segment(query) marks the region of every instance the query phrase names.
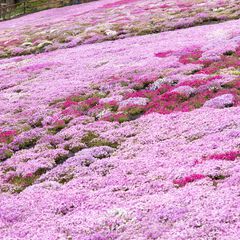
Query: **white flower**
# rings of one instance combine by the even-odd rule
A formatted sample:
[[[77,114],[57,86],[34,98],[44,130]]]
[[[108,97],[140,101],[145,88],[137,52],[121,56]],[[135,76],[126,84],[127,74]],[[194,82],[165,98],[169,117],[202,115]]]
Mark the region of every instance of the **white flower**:
[[[105,34],[108,36],[116,36],[117,34],[117,32],[109,29],[105,31]]]

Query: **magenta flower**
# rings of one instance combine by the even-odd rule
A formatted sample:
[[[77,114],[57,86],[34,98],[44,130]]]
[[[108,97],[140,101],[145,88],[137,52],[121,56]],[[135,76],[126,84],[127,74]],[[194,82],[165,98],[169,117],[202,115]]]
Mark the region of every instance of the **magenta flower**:
[[[173,183],[179,186],[179,187],[183,187],[184,186],[188,183],[194,182],[198,180],[200,180],[206,177],[207,176],[205,176],[201,174],[193,174],[182,178],[173,180]]]

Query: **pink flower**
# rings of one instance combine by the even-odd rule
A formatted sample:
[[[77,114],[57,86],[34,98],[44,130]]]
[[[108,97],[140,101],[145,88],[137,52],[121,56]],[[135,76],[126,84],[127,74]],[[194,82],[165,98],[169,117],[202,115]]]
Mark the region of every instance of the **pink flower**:
[[[223,160],[232,161],[236,160],[236,158],[240,156],[240,151],[232,151],[228,152],[220,154],[215,154],[208,156],[205,158],[203,159],[216,160]]]
[[[160,58],[164,58],[169,56],[174,52],[172,51],[168,51],[164,52],[159,52],[154,54],[156,58],[157,57]]]
[[[200,180],[206,177],[205,175],[199,174],[193,174],[179,179],[173,180],[173,183],[179,186],[179,187],[183,187],[184,186],[188,183],[194,182],[198,180]]]

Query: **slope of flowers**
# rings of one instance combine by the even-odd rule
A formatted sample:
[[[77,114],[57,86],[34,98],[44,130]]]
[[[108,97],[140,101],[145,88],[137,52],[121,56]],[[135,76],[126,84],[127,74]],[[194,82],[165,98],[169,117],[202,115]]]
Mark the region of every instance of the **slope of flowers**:
[[[240,14],[239,6],[240,1],[236,0],[209,1],[205,0],[191,0],[186,1],[178,0],[147,0],[103,0],[87,4],[60,9],[56,9],[31,15],[14,20],[9,21],[9,23],[0,23],[0,57],[5,57],[30,54],[53,50],[61,48],[68,48],[83,44],[99,42],[107,40],[114,40],[136,35],[143,35],[193,26],[203,24],[239,18]]]
[[[239,210],[240,158],[240,19],[213,25],[203,26],[146,36],[139,36],[116,41],[85,45],[69,49],[63,49],[34,55],[13,57],[0,60],[0,239],[14,240],[29,239],[66,240],[131,240],[160,239],[173,240],[190,239],[195,240],[204,239],[238,240],[240,232]],[[104,9],[119,9],[127,3],[132,6],[143,1],[105,1]],[[85,6],[96,6],[101,7],[103,2]]]

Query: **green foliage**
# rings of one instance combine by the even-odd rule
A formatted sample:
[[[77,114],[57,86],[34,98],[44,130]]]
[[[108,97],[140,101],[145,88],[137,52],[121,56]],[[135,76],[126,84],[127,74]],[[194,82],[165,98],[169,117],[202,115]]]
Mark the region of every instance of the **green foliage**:
[[[228,177],[230,176],[228,175],[219,174],[217,175],[209,175],[209,176],[211,179],[216,181],[217,180],[223,180]]]
[[[133,89],[137,91],[145,89],[153,82],[151,81],[143,81],[145,82],[138,83],[133,86]]]
[[[221,85],[223,88],[229,89],[234,88],[237,82],[234,80],[229,82],[228,82]]]
[[[18,176],[14,176],[10,181],[11,184],[15,185],[16,189],[15,190],[16,193],[18,193],[22,191],[29,186],[31,186],[42,174],[46,173],[47,169],[45,168],[39,168],[37,171],[30,176],[24,176],[20,175]]]
[[[83,143],[87,145],[87,147],[91,147],[108,146],[113,148],[117,148],[118,144],[119,143],[113,142],[111,142],[105,139],[102,139],[98,137],[100,136],[92,132],[89,132],[83,136],[81,140],[82,140]]]
[[[118,122],[121,123],[128,121],[129,121],[129,120],[128,116],[122,116],[118,118]]]
[[[135,116],[140,114],[144,112],[144,108],[140,107],[133,107],[135,108],[131,108],[128,110],[128,114],[132,116]]]
[[[118,108],[118,105],[113,104],[109,103],[105,103],[104,106],[106,108],[113,112],[117,112]]]
[[[49,103],[49,106],[52,106],[62,102],[64,102],[65,99],[63,98],[58,99],[54,100]]]
[[[74,174],[72,173],[64,173],[66,174],[61,174],[58,179],[57,181],[62,184],[65,184],[72,180],[74,178]]]
[[[39,138],[34,138],[30,139],[26,139],[21,143],[20,143],[18,147],[19,147],[20,150],[24,149],[28,149],[34,147],[36,144]]]
[[[93,132],[89,132],[87,133],[82,137],[81,141],[87,145],[88,146],[90,146],[91,141],[96,138],[98,138],[99,135],[98,135]]]
[[[235,54],[235,52],[230,50],[228,51],[227,51],[224,53],[222,54],[225,56],[231,56]]]
[[[128,116],[128,120],[132,120],[136,119],[144,113],[145,111],[144,107],[140,106],[136,106],[128,108],[125,112]]]
[[[240,76],[240,70],[234,70],[230,72],[232,74],[238,76]]]
[[[69,151],[69,152],[73,153],[73,154],[78,152],[82,150],[83,148],[84,150],[84,146],[81,142],[80,144],[76,146],[72,146],[68,145],[64,146],[64,149]]]
[[[194,102],[194,104],[193,104],[195,108],[201,108],[203,104],[204,103],[198,102]]]
[[[48,129],[48,132],[52,134],[55,134],[59,132],[63,129],[65,128],[65,124],[61,124],[57,125]]]
[[[61,154],[55,158],[55,162],[58,166],[58,164],[62,164],[64,162],[69,158],[69,154]]]
[[[121,83],[120,83],[122,87],[128,86],[129,84],[129,83],[125,81],[121,81]]]
[[[113,148],[117,148],[119,144],[116,142],[111,142],[105,139],[94,139],[89,143],[89,147],[105,146],[108,146]]]
[[[107,96],[108,94],[107,92],[103,92],[97,91],[91,94],[87,94],[77,95],[71,97],[71,100],[75,102],[81,102],[87,100],[91,98],[103,98]]]
[[[11,150],[5,150],[5,153],[4,151],[6,158],[6,159],[12,157],[13,153]]]
[[[12,167],[8,167],[2,171],[4,172],[2,173],[7,173],[11,171],[16,171],[16,168]]]

